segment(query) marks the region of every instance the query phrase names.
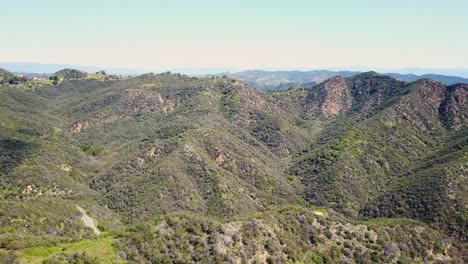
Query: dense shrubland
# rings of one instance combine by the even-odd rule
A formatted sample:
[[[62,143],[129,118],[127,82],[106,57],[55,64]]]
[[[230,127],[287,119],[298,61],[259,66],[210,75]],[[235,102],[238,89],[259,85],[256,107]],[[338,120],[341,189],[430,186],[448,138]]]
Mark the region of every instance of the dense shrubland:
[[[44,247],[42,254],[47,263],[102,261],[80,251],[60,253],[55,250],[65,243],[77,243],[94,239],[93,231],[82,224],[76,205],[82,205],[97,222],[99,229],[116,241],[103,243],[113,257],[138,263],[252,261],[273,263],[300,262],[306,263],[369,262],[461,262],[466,240],[466,189],[467,137],[466,122],[467,102],[462,100],[467,88],[464,84],[447,87],[428,80],[408,84],[370,72],[346,79],[338,77],[314,87],[293,89],[282,92],[259,92],[240,82],[227,78],[198,79],[178,74],[148,74],[119,81],[85,77],[67,70],[60,84],[30,88],[10,86],[0,87],[0,259],[9,264],[16,258],[24,258],[24,252],[33,247]]]

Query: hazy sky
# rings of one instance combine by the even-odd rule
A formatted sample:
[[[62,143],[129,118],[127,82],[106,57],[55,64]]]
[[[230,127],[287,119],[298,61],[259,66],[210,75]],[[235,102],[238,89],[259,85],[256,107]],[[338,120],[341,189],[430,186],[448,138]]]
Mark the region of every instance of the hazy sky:
[[[211,68],[219,67],[241,69],[266,68],[289,68],[304,69],[359,66],[382,68],[421,67],[468,67],[468,0],[394,0],[390,1],[368,0],[317,1],[311,0],[238,0],[234,1],[212,0],[135,0],[131,1],[83,0],[76,1],[56,0],[0,0],[2,31],[0,41],[0,62],[32,62],[78,64],[108,67],[121,67],[142,69]]]

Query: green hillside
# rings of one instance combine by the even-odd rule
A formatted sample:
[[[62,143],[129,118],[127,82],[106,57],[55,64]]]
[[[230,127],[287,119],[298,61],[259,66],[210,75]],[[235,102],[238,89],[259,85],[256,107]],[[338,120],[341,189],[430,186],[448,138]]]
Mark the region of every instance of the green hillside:
[[[15,84],[25,83],[27,80],[26,78],[18,76],[18,75],[11,73],[1,68],[0,69],[0,85]]]
[[[55,85],[45,85],[28,88],[12,85],[0,85],[0,263],[67,263],[74,259],[79,263],[221,263],[411,263],[466,262],[467,220],[467,185],[466,181],[467,151],[468,86],[463,84],[448,86],[429,80],[406,83],[370,72],[347,78],[335,77],[310,88],[299,88],[274,92],[260,92],[241,82],[225,77],[201,79],[178,74],[147,74],[128,79],[110,80],[74,70],[57,72]],[[83,207],[102,233],[98,238],[84,223],[77,206]]]

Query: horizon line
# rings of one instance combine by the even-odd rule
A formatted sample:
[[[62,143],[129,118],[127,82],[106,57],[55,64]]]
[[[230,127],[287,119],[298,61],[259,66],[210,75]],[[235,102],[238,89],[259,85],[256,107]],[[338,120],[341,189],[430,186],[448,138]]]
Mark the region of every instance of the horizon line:
[[[68,63],[51,63],[27,61],[17,62],[0,62],[0,67],[6,68],[10,66],[16,65],[16,67],[24,66],[37,67],[56,67],[58,70],[46,70],[41,72],[36,70],[32,71],[28,71],[13,69],[12,72],[19,72],[44,74],[53,73],[62,69],[69,68],[87,71],[94,71],[103,70],[111,72],[127,73],[138,74],[167,72],[168,71],[175,72],[182,71],[179,73],[188,72],[200,72],[196,74],[209,74],[232,73],[236,73],[246,71],[297,71],[301,72],[325,70],[334,71],[351,71],[358,72],[373,71],[383,73],[401,73],[398,71],[416,71],[419,73],[412,73],[416,75],[433,74],[448,75],[445,73],[432,73],[434,72],[421,73],[421,71],[462,71],[465,78],[468,77],[468,66],[448,67],[440,67],[436,68],[420,66],[409,66],[397,68],[383,67],[358,66],[330,67],[284,67],[286,68],[276,67],[241,68],[231,67],[183,67],[159,69],[130,68],[118,66],[99,66]]]

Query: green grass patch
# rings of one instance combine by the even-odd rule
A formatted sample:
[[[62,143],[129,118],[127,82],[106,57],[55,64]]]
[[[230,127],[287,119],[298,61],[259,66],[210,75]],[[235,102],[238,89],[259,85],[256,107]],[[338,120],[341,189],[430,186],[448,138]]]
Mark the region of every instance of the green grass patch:
[[[396,127],[396,123],[393,121],[385,121],[384,124],[386,127],[391,128]]]
[[[66,256],[69,254],[86,252],[88,256],[95,258],[99,261],[98,263],[110,264],[119,263],[125,263],[117,254],[117,249],[112,245],[114,238],[110,236],[108,237],[102,237],[95,239],[81,241],[73,243],[60,244],[56,246],[28,248],[21,250],[18,255],[21,263],[29,263],[31,264],[40,263],[58,254],[62,254]]]
[[[57,246],[54,246],[50,247],[41,247],[27,248],[21,251],[25,258],[37,258],[37,257],[41,258],[45,258],[53,255],[59,253],[62,249],[61,247]]]

